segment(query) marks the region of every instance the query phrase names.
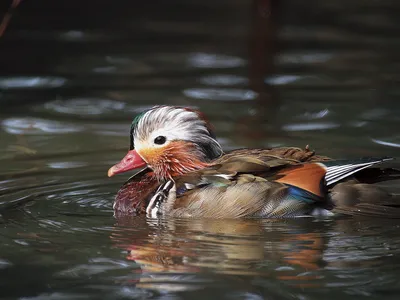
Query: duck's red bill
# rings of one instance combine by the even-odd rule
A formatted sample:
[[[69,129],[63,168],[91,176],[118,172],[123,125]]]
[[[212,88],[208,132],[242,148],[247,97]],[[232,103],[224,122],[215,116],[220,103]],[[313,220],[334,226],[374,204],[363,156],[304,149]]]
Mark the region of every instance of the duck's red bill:
[[[135,169],[141,168],[147,165],[146,164],[146,163],[135,150],[130,150],[122,160],[108,170],[108,176],[110,177],[120,173],[126,172]]]

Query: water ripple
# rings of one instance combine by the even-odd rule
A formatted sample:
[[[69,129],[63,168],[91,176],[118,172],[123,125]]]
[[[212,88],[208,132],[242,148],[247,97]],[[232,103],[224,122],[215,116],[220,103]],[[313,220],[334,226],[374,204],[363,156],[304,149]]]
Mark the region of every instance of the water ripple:
[[[280,63],[299,64],[303,64],[322,63],[326,62],[333,58],[335,56],[331,53],[320,53],[322,52],[311,53],[311,51],[306,52],[308,53],[284,53],[278,56],[278,60]]]
[[[142,60],[135,60],[131,58],[123,56],[108,56],[91,54],[91,55],[76,57],[69,57],[65,59],[59,64],[55,66],[55,71],[65,73],[73,73],[77,72],[90,73],[122,74],[127,75],[148,74],[153,72],[155,70],[151,66]],[[112,84],[107,78],[104,84],[108,85]],[[101,79],[97,77],[96,82],[98,83]]]
[[[4,269],[12,266],[12,263],[10,261],[2,259],[0,259],[0,269]]]
[[[56,292],[58,293],[44,293],[37,295],[39,296],[27,297],[22,297],[19,299],[24,300],[60,300],[79,299],[88,299],[91,297],[86,294],[79,294],[62,292],[62,293]]]
[[[53,29],[49,31],[43,30],[38,30],[31,29],[27,30],[15,30],[13,33],[13,37],[17,39],[32,40],[38,41],[39,40],[49,40],[54,42],[54,40],[58,40],[70,42],[78,42],[101,41],[111,40],[115,39],[115,34],[110,34],[108,35],[100,32],[90,31],[70,30],[62,31]]]
[[[330,110],[325,108],[321,110],[312,112],[310,111],[305,112],[297,117],[299,119],[309,120],[322,119],[326,117],[330,114]]]
[[[71,277],[90,276],[101,273],[110,271],[111,270],[123,269],[128,268],[139,268],[135,263],[106,258],[99,258],[94,258],[90,259],[89,263],[76,266],[60,272],[59,271],[58,276],[65,277]]]
[[[79,41],[86,40],[86,35],[83,31],[75,30],[71,30],[69,31],[63,32],[58,36],[62,39],[68,41]]]
[[[297,81],[302,78],[303,78],[303,76],[295,75],[284,75],[278,76],[279,75],[271,77],[270,77],[265,80],[266,83],[273,85],[283,85],[292,83]]]
[[[91,70],[95,73],[116,73],[118,71],[117,67],[113,66],[102,66],[98,67],[95,67]]]
[[[246,64],[246,61],[243,59],[238,57],[219,54],[199,53],[192,53],[187,57],[187,62],[190,66],[198,68],[230,68],[242,66]]]
[[[207,85],[224,85],[222,86],[233,85],[246,84],[248,81],[248,79],[242,76],[233,75],[225,74],[219,74],[215,75],[211,75],[205,76],[200,78],[199,81],[200,82]]]
[[[362,112],[361,117],[362,119],[371,120],[380,120],[386,117],[390,112],[390,110],[383,108],[376,108],[368,110]]]
[[[23,118],[9,118],[2,121],[2,125],[5,131],[11,134],[44,134],[42,133],[51,134],[62,134],[82,131],[85,127],[74,124],[64,123],[50,120],[28,117]]]
[[[77,168],[85,166],[89,165],[88,164],[87,162],[69,161],[65,161],[67,162],[56,162],[48,163],[48,165],[50,168],[57,169],[66,169]]]
[[[206,88],[205,88],[194,88],[188,89],[183,90],[183,94],[188,97],[198,99],[208,100],[231,101],[254,100],[258,95],[257,93],[251,90],[239,89]]]
[[[126,107],[124,102],[107,99],[91,98],[71,98],[73,99],[59,100],[49,102],[45,104],[45,108],[54,111],[65,114],[80,115],[100,115],[116,111],[121,111]]]
[[[332,129],[340,127],[340,124],[331,122],[320,122],[316,123],[298,123],[288,124],[283,126],[283,129],[287,131],[306,131],[319,130]]]
[[[371,138],[371,139],[373,142],[384,146],[393,147],[399,148],[400,146],[400,136],[393,136],[395,137],[379,138]]]
[[[23,76],[19,77],[12,77],[0,78],[0,88],[7,89],[35,88],[55,88],[63,86],[67,81],[67,79],[60,77],[26,77]]]

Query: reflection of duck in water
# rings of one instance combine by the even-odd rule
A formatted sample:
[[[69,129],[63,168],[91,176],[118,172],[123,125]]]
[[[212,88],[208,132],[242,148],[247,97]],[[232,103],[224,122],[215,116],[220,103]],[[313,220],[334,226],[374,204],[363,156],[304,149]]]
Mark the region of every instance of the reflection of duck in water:
[[[266,278],[287,281],[294,285],[298,286],[306,284],[320,285],[319,277],[309,273],[303,275],[304,271],[319,271],[323,265],[322,258],[327,241],[321,233],[310,233],[315,226],[310,219],[305,219],[296,221],[257,219],[230,219],[226,220],[212,219],[196,219],[186,220],[170,218],[161,220],[147,219],[141,216],[134,218],[119,218],[111,238],[115,246],[128,251],[127,259],[134,261],[141,267],[141,273],[134,276],[136,281],[132,283],[142,288],[160,289],[165,290],[194,288],[193,283],[198,279],[200,286],[203,273],[208,283],[211,274],[218,273],[213,280],[237,280],[245,284],[250,284],[252,278]],[[140,231],[135,230],[140,227]]]
[[[128,250],[127,259],[134,261],[140,266],[140,273],[136,272],[127,277],[136,281],[125,281],[124,284],[134,284],[139,288],[166,290],[185,290],[229,282],[243,287],[254,288],[254,282],[276,286],[280,285],[305,288],[324,287],[329,280],[337,281],[344,285],[349,282],[347,277],[327,280],[327,277],[355,272],[363,279],[368,269],[374,274],[375,267],[390,263],[398,248],[395,239],[392,245],[388,245],[387,236],[382,236],[382,227],[395,231],[392,220],[380,220],[369,218],[337,218],[333,220],[315,220],[311,218],[291,219],[179,219],[172,218],[158,219],[147,219],[143,216],[134,217],[126,216],[118,219],[111,236],[113,244],[120,249]]]
[[[119,191],[114,204],[116,214],[132,214],[146,211],[149,216],[165,215],[179,217],[233,218],[248,217],[264,217],[268,218],[291,217],[320,213],[327,215],[336,212],[347,214],[395,217],[400,217],[400,208],[392,208],[399,205],[391,194],[372,184],[380,181],[399,178],[400,172],[393,169],[369,168],[392,158],[366,158],[354,160],[331,160],[326,157],[318,156],[308,149],[288,148],[262,149],[243,149],[224,154],[209,125],[199,112],[180,107],[160,106],[151,109],[137,116],[132,123],[130,138],[130,150],[121,162],[109,169],[109,176],[138,168],[147,167],[129,180]]]

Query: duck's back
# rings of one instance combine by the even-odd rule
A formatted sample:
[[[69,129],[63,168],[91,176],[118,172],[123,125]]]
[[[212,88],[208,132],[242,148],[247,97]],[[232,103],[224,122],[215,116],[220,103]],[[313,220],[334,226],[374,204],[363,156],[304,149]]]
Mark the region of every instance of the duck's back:
[[[295,147],[282,147],[267,149],[237,149],[229,152],[217,159],[214,163],[223,163],[228,161],[232,159],[249,157],[253,158],[257,158],[264,161],[269,161],[276,158],[281,159],[289,164],[295,164],[303,162],[313,162],[330,160],[331,158],[315,154],[315,151],[310,150],[308,146],[303,149]]]

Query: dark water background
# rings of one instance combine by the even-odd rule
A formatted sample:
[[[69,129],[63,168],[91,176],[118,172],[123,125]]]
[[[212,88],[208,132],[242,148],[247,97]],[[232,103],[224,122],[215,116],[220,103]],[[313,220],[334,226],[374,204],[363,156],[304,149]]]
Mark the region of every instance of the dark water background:
[[[204,1],[196,0],[142,1],[83,1],[25,0],[18,6],[0,43],[0,297],[7,299],[350,299],[398,299],[400,292],[400,221],[362,218],[320,220],[309,219],[274,221],[147,220],[139,217],[115,220],[112,210],[113,197],[128,175],[106,178],[107,169],[124,155],[128,147],[129,124],[136,113],[155,104],[172,104],[198,107],[209,116],[225,149],[240,147],[309,146],[321,153],[339,158],[372,155],[399,156],[400,92],[400,2],[396,0],[299,1],[237,0]],[[400,193],[399,181],[386,184],[386,188]],[[0,5],[3,16],[12,2],[3,0]]]

